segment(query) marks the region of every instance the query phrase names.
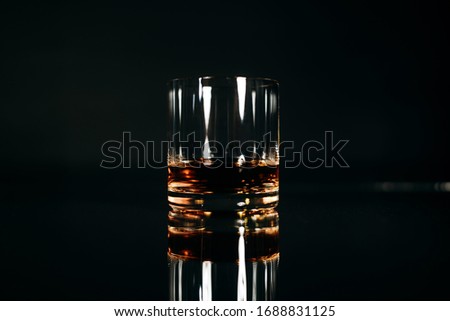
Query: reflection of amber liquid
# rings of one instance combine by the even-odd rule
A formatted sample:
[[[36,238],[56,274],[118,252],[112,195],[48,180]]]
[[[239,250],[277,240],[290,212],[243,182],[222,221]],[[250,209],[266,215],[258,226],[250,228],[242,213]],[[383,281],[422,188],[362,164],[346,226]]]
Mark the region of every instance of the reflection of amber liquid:
[[[275,299],[279,253],[279,246],[278,213],[273,209],[259,209],[261,210],[226,211],[173,210],[169,214],[168,241],[168,254],[170,277],[170,300],[271,300]]]
[[[210,218],[207,227],[197,228],[186,228],[169,226],[168,233],[168,253],[188,259],[196,259],[214,261],[225,261],[234,262],[238,260],[238,247],[239,237],[238,228],[231,226],[226,228],[226,221],[217,219],[217,227],[212,227],[211,221],[215,218]],[[278,225],[262,228],[246,229],[243,236],[245,241],[245,259],[249,261],[265,260],[279,253],[279,247],[278,243],[279,235]],[[229,213],[221,215],[234,215]]]

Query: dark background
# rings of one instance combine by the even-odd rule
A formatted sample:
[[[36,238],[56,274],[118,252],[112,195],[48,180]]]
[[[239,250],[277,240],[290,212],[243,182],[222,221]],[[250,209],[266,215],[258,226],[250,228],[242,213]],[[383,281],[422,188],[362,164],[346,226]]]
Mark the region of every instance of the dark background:
[[[310,139],[322,141],[326,130],[334,131],[335,138],[351,140],[342,153],[351,168],[283,170],[281,175],[281,258],[280,299],[385,300],[448,299],[449,275],[450,204],[449,193],[433,191],[433,182],[450,181],[448,65],[448,10],[436,1],[304,1],[294,4],[256,1],[243,3],[172,1],[162,4],[148,2],[68,3],[23,2],[4,5],[1,11],[1,49],[0,148],[0,299],[105,300],[167,300],[165,170],[129,169],[108,170],[100,168],[101,146],[106,140],[120,140],[123,131],[131,131],[133,139],[159,141],[166,138],[166,81],[176,77],[207,75],[242,75],[272,77],[281,83],[281,140],[293,140],[300,145]],[[381,192],[372,182],[416,182],[396,192]]]

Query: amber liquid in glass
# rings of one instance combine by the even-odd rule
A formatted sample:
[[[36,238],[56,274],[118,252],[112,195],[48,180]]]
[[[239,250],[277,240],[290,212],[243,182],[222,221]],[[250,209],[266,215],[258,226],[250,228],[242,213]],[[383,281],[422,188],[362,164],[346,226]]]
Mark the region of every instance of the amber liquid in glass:
[[[279,171],[279,166],[262,161],[241,163],[235,162],[230,164],[205,161],[197,162],[192,161],[185,163],[181,162],[169,164],[168,173],[168,189],[169,203],[174,206],[181,206],[193,208],[219,210],[231,210],[249,208],[275,207],[278,201]]]

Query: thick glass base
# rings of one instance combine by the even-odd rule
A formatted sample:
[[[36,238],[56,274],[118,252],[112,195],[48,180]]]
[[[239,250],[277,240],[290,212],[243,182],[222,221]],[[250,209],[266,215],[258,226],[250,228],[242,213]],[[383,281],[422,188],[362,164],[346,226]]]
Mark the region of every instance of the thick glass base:
[[[172,208],[183,209],[194,209],[206,211],[220,211],[224,209],[227,209],[231,211],[236,211],[249,209],[272,208],[277,206],[279,198],[278,191],[267,193],[254,194],[232,193],[216,193],[212,194],[180,193],[169,191],[168,194],[168,200],[169,204]]]

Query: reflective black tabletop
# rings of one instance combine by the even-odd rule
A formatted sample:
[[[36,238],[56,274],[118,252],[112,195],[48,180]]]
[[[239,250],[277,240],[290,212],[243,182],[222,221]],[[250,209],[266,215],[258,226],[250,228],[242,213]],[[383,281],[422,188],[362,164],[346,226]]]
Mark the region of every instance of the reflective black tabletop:
[[[2,183],[0,238],[0,282],[0,300],[167,300],[169,296],[167,253],[167,207],[164,171],[157,171],[143,179],[125,178],[112,172],[100,178],[77,176],[49,181],[29,180]],[[322,184],[286,183],[282,180],[279,210],[280,220],[280,257],[277,300],[448,300],[450,260],[450,198],[447,192],[415,191],[379,191],[363,188],[357,184]]]

